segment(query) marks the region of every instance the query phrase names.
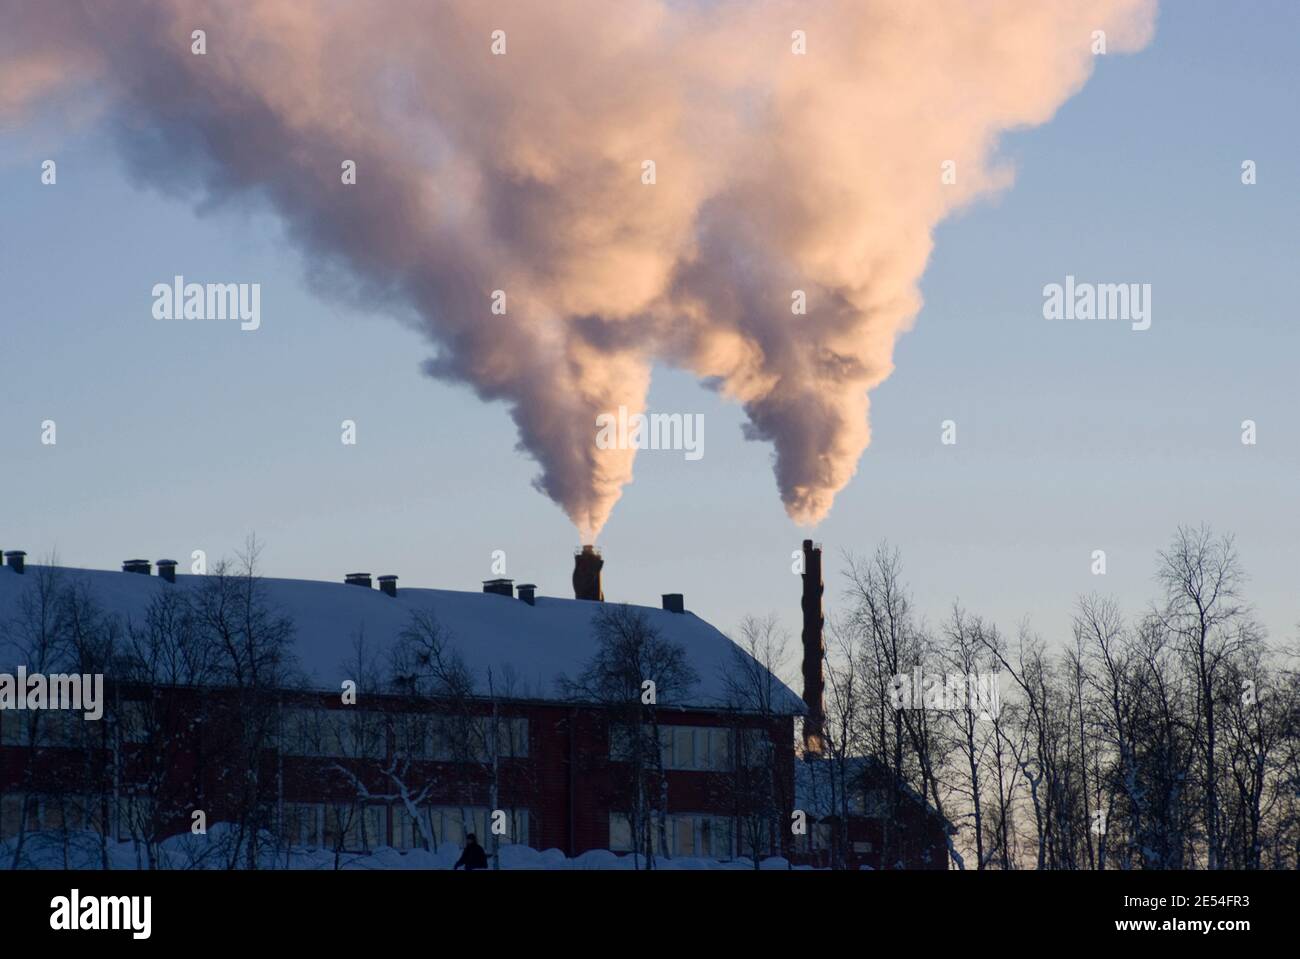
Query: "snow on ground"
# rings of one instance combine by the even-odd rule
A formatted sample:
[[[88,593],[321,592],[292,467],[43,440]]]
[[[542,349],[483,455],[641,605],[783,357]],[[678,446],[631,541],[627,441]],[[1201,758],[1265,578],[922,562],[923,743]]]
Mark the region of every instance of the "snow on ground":
[[[444,842],[434,854],[424,850],[401,851],[384,846],[367,854],[342,853],[337,856],[328,850],[302,850],[263,857],[263,868],[306,870],[450,870],[461,854],[461,846]],[[24,842],[22,868],[51,869],[102,869],[102,856],[97,833],[28,833]],[[539,851],[523,845],[505,845],[498,851],[501,870],[634,870],[637,864],[633,855],[618,855],[607,850],[591,850],[570,860],[558,848]],[[178,835],[159,843],[157,867],[170,869],[225,868],[225,855],[221,845],[229,834],[227,824],[215,824],[206,836]],[[655,858],[655,870],[753,870],[753,861],[743,857],[729,861],[695,858]],[[132,842],[111,842],[107,849],[110,870],[134,870],[149,867],[145,848]],[[0,869],[9,868],[13,861],[15,840],[0,843]],[[786,859],[772,856],[759,862],[761,870],[784,870],[792,868]]]

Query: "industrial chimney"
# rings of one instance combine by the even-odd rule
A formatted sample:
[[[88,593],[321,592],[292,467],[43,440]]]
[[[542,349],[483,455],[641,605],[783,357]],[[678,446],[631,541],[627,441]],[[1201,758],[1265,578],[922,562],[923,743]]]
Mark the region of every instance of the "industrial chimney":
[[[601,571],[603,567],[603,560],[599,551],[593,545],[584,545],[575,555],[575,563],[573,577],[575,599],[602,602],[604,598],[601,582]]]
[[[805,756],[819,756],[823,753],[824,691],[823,669],[824,651],[823,629],[824,621],[822,602],[824,587],[822,575],[822,550],[810,540],[804,540],[802,545],[804,564],[802,598],[801,602],[803,618],[802,637],[802,649],[803,697],[807,710],[803,725]]]

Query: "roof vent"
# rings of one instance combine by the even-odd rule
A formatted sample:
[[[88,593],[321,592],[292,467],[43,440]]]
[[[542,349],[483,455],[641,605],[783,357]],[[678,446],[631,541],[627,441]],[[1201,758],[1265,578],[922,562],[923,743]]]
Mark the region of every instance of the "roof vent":
[[[177,561],[169,559],[160,559],[156,561],[158,576],[170,583],[175,583]]]
[[[513,580],[508,578],[499,578],[497,579],[483,581],[483,592],[508,597],[513,597]]]
[[[122,562],[122,571],[125,573],[133,573],[145,575],[151,575],[152,565],[150,561],[142,559],[130,559]]]
[[[517,588],[517,594],[519,599],[531,606],[535,604],[535,592],[537,588],[535,584],[527,583],[529,584],[520,584]]]
[[[397,583],[398,577],[395,575],[383,575],[378,577],[379,587],[383,593],[391,597],[395,597],[397,593]]]
[[[4,553],[4,557],[7,564],[16,574],[23,574],[25,569],[25,551],[18,550],[10,551]]]
[[[685,612],[684,607],[684,598],[683,594],[662,594],[662,608],[667,611],[680,614]]]
[[[345,576],[345,584],[360,586],[368,589],[372,588],[371,574],[367,573],[350,573]]]

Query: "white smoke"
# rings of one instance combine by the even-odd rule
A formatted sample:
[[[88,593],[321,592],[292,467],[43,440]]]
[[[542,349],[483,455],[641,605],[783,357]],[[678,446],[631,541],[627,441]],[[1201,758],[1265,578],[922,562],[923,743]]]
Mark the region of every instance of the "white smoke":
[[[717,2],[622,0],[324,2],[153,0],[111,5],[2,1],[0,124],[41,117],[96,93],[142,181],[162,189],[199,188],[206,203],[245,193],[267,198],[310,258],[343,267],[364,294],[416,309],[437,352],[425,369],[508,404],[523,446],[541,465],[536,485],[563,508],[588,542],[598,533],[632,474],[634,451],[597,448],[594,417],[621,407],[642,411],[655,360],[688,368],[744,406],[749,437],[772,442],[779,495],[792,519],[810,525],[824,517],[869,444],[868,391],[891,373],[894,340],[915,319],[933,228],[948,213],[1011,179],[993,156],[1002,130],[1046,122],[1095,67],[1096,31],[1104,31],[1107,55],[1141,48],[1153,32],[1154,0]],[[357,162],[357,186],[340,186],[340,163]],[[489,310],[495,289],[507,293],[505,316]],[[195,29],[206,31],[206,55],[190,52]],[[807,294],[807,315],[791,313],[795,290]],[[505,56],[490,50],[496,30],[505,31]],[[655,162],[656,184],[641,182],[645,160]],[[956,183],[941,182],[944,161],[952,161]]]

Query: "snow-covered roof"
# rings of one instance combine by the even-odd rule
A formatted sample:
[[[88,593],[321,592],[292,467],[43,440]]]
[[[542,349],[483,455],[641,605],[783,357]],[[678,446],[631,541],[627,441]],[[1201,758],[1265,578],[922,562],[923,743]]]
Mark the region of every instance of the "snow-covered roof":
[[[487,670],[491,668],[498,685],[507,671],[513,674],[516,698],[557,699],[556,678],[563,675],[576,679],[596,649],[592,620],[602,605],[596,602],[538,596],[534,605],[504,595],[435,589],[402,588],[393,598],[378,590],[334,582],[264,578],[266,600],[295,623],[297,664],[315,689],[336,689],[349,675],[346,663],[355,661],[354,638],[363,630],[367,648],[381,654],[409,622],[412,611],[431,610],[485,691]],[[664,639],[682,645],[699,679],[692,693],[673,705],[719,707],[727,704],[724,676],[735,671],[736,645],[713,626],[691,613],[674,613],[652,607],[639,608]],[[59,567],[62,576],[82,582],[105,611],[140,624],[150,601],[162,589],[193,589],[201,576],[177,575],[174,585],[155,575]],[[24,574],[0,567],[0,624],[17,616],[19,596],[33,585],[40,566],[28,565]],[[775,708],[786,714],[803,713],[802,700],[780,682]],[[0,650],[0,663],[12,658],[9,650]]]

